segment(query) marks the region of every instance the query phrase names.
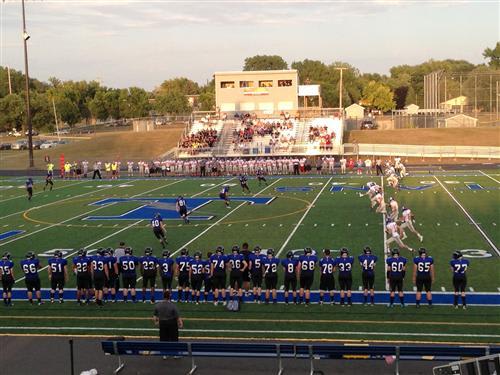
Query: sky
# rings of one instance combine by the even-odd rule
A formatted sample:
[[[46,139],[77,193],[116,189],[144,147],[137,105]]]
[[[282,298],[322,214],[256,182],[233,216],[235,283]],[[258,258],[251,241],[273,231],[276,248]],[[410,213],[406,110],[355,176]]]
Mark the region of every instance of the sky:
[[[281,55],[289,64],[309,58],[329,63],[336,61],[348,62],[362,72],[388,74],[391,66],[405,64],[415,65],[430,59],[464,59],[476,64],[485,63],[482,53],[486,47],[493,47],[500,38],[500,1],[494,0],[269,0],[26,0],[27,30],[31,37],[28,41],[30,76],[45,80],[52,76],[65,80],[97,80],[110,87],[136,86],[151,90],[167,79],[184,76],[204,84],[216,71],[241,70],[246,57],[261,54]],[[24,71],[21,0],[0,0],[0,65]]]

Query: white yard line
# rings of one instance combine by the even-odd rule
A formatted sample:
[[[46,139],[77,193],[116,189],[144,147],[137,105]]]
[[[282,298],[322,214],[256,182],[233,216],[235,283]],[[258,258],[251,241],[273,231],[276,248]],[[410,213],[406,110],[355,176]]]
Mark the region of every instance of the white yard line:
[[[387,240],[387,233],[385,229],[386,216],[385,212],[383,215],[382,213],[382,222],[383,240],[384,264],[383,266],[385,271],[386,266],[387,262],[387,244],[386,246]],[[385,281],[385,286],[386,290],[389,290],[389,281],[387,276],[387,272],[384,272]],[[381,176],[381,183],[380,185],[382,189],[383,192],[384,190],[384,183],[383,176]]]
[[[202,236],[233,213],[247,203],[246,200],[239,205],[235,208],[233,209],[217,221],[211,225],[203,231],[189,241],[180,247],[174,252],[170,255],[172,256],[179,252],[181,250],[189,245]],[[252,196],[255,197],[261,194],[261,193],[281,180],[281,178],[278,178],[278,179],[258,192]]]
[[[276,257],[280,257],[279,256],[283,251],[301,224],[320,196],[325,189],[326,188],[330,186],[330,183],[333,178],[334,177],[330,177],[326,184],[323,187],[316,196],[307,209],[299,221],[278,251],[276,255]]]
[[[478,224],[467,211],[442,183],[435,175],[434,177],[435,179],[448,194],[464,213],[470,221],[476,228],[481,234],[488,243],[494,250],[499,257],[500,255],[500,251],[487,235],[480,227]]]
[[[494,181],[498,183],[499,185],[500,183],[500,181],[492,177],[484,172],[480,170],[479,171],[480,173]]]
[[[65,188],[75,186],[89,181],[82,181],[77,183],[76,183],[54,188],[52,191],[60,190]],[[0,200],[0,203],[2,203],[16,199],[21,198],[26,198],[26,194],[24,194],[10,198],[2,200]],[[36,192],[32,195],[35,196],[41,194],[50,192],[47,190],[45,191],[43,190]]]

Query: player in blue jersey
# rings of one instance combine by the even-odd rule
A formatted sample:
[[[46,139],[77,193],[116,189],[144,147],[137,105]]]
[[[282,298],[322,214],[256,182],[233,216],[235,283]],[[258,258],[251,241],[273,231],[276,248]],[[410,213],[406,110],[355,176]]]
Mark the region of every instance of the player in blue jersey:
[[[262,261],[265,283],[266,288],[265,297],[265,303],[269,305],[270,295],[272,292],[273,304],[277,304],[277,293],[276,291],[278,279],[278,270],[280,263],[279,258],[276,258],[274,254],[274,249],[271,248],[267,250],[267,257]]]
[[[175,264],[174,260],[170,256],[170,251],[164,250],[161,258],[158,258],[158,266],[163,288],[163,292],[167,291],[171,292],[172,287],[172,283],[174,272]]]
[[[87,256],[86,250],[82,249],[78,251],[77,256],[73,258],[73,272],[75,273],[77,280],[77,303],[82,305],[82,298],[85,298],[87,305],[89,302],[90,297],[91,279],[91,258]]]
[[[191,259],[188,254],[188,250],[184,248],[180,251],[180,256],[176,258],[176,272],[175,274],[178,280],[178,287],[177,285],[178,293],[178,302],[189,302],[190,289],[189,274],[189,266]]]
[[[209,294],[213,293],[213,289],[212,280],[210,273],[211,268],[210,257],[212,256],[212,252],[208,251],[210,252],[207,252],[207,259],[203,260],[204,268],[204,273],[203,271],[204,279],[204,298],[203,302],[205,303],[208,302]]]
[[[166,230],[161,215],[157,212],[151,220],[151,226],[153,230],[153,232],[155,236],[159,241],[163,249],[165,249],[168,242],[166,240]]]
[[[428,305],[430,308],[432,305],[432,284],[435,278],[434,267],[434,263],[433,258],[428,255],[425,248],[421,247],[418,252],[419,252],[419,256],[413,259],[414,266],[413,267],[413,282],[417,289],[416,296],[416,306],[420,307],[421,298],[422,290],[425,288]]]
[[[133,255],[133,250],[128,246],[125,250],[125,255],[118,260],[120,273],[122,275],[123,291],[123,299],[126,304],[128,301],[128,291],[130,290],[131,297],[133,302],[136,303],[136,279],[137,275],[136,273],[137,267],[139,263],[139,259]]]
[[[104,252],[105,259],[108,270],[108,276],[105,281],[103,293],[104,295],[104,302],[108,301],[111,296],[111,302],[116,303],[117,292],[119,289],[119,272],[117,258],[113,255],[114,252],[112,248],[107,248]]]
[[[461,294],[462,304],[462,308],[466,310],[466,296],[465,292],[467,283],[467,276],[466,276],[469,266],[469,260],[463,258],[463,254],[459,251],[455,251],[452,256],[453,259],[449,262],[453,275],[454,297],[454,308],[458,309],[458,301],[459,293]]]
[[[54,304],[56,290],[58,290],[59,303],[64,303],[64,286],[68,279],[67,260],[63,258],[63,252],[57,249],[54,253],[54,257],[48,259],[48,276],[50,283],[51,287],[50,294],[50,302]]]
[[[14,264],[11,259],[11,255],[9,252],[5,252],[2,256],[0,263],[0,276],[2,281],[2,285],[4,305],[8,307],[12,306],[12,288],[14,284]]]
[[[230,187],[226,185],[224,185],[221,190],[219,194],[219,198],[225,201],[226,208],[230,208],[230,204],[229,193]]]
[[[236,245],[232,247],[232,254],[227,257],[228,261],[228,265],[230,270],[230,295],[231,301],[234,297],[234,293],[237,292],[238,299],[241,304],[242,302],[242,295],[243,273],[247,271],[248,264],[245,260],[243,255],[240,252],[240,247]]]
[[[33,195],[33,191],[34,183],[31,177],[27,179],[25,183],[26,189],[27,194],[29,202],[31,200]]]
[[[319,304],[322,304],[324,300],[324,295],[325,291],[329,292],[330,302],[333,306],[334,302],[334,297],[335,281],[334,274],[336,267],[336,260],[331,257],[331,249],[324,249],[323,251],[324,257],[319,261],[320,271],[320,299]]]
[[[284,275],[284,291],[285,303],[288,304],[289,302],[289,294],[290,290],[292,291],[293,301],[294,304],[297,304],[297,280],[298,266],[299,262],[294,256],[293,252],[289,251],[286,256],[286,258],[281,261],[283,267]]]
[[[262,261],[267,257],[263,254],[261,254],[261,250],[260,246],[255,246],[254,251],[249,256],[249,265],[251,276],[253,288],[253,298],[254,302],[260,303],[261,301],[262,286],[263,278],[263,270]]]
[[[104,249],[100,248],[97,251],[96,255],[93,256],[91,262],[91,274],[95,291],[95,297],[96,303],[99,307],[103,306],[103,293],[105,281],[109,276],[109,273],[107,265],[107,260],[105,254]]]
[[[41,284],[39,276],[38,271],[41,267],[40,263],[36,256],[34,252],[31,251],[26,254],[26,259],[20,261],[20,266],[24,273],[25,277],[25,282],[27,290],[27,296],[30,303],[33,304],[33,292],[34,290],[39,305],[43,304],[41,297]]]
[[[373,306],[374,304],[374,292],[375,268],[378,257],[372,254],[372,250],[369,246],[365,246],[363,250],[363,254],[358,256],[358,260],[362,270],[362,281],[364,292],[363,291],[364,301],[365,306],[368,302],[368,292],[370,295],[370,305]]]
[[[257,171],[256,176],[257,174],[257,179],[260,187],[262,183],[263,181],[266,185],[268,185],[266,178],[264,176],[264,170],[261,168],[260,167]]]
[[[352,306],[351,292],[352,286],[352,270],[354,262],[354,257],[350,256],[347,248],[342,248],[340,251],[340,257],[336,257],[336,266],[338,270],[338,274],[340,294],[340,304],[343,308],[345,299],[345,294],[346,292],[348,307]]]
[[[317,256],[312,254],[312,249],[308,247],[304,249],[304,255],[299,257],[299,277],[300,283],[299,300],[299,304],[303,302],[305,297],[305,303],[308,307],[310,300],[310,289],[313,283],[314,279],[314,273],[318,260]]]
[[[391,253],[391,257],[387,258],[386,263],[386,267],[387,277],[389,281],[390,295],[390,302],[387,306],[392,308],[394,305],[395,293],[397,289],[401,306],[401,307],[405,307],[404,301],[403,282],[406,272],[406,267],[407,259],[401,256],[398,248],[394,248]]]
[[[176,209],[180,216],[184,221],[185,225],[190,223],[188,216],[189,215],[186,200],[182,197],[184,196],[179,196],[176,201]]]
[[[53,171],[48,169],[45,182],[45,185],[43,189],[45,191],[47,187],[47,186],[51,185],[50,186],[49,190],[52,191],[54,185],[53,180]]]
[[[243,191],[243,193],[248,192],[246,193],[250,193],[250,190],[248,186],[248,180],[246,175],[242,174],[240,174],[238,178],[240,183],[240,185]]]
[[[223,305],[226,306],[226,278],[227,258],[224,254],[224,249],[222,246],[218,246],[215,254],[210,257],[211,269],[210,273],[214,289],[214,305],[217,305],[219,300],[219,293],[222,295]]]
[[[242,245],[241,249],[240,254],[243,255],[244,260],[247,262],[247,267],[243,274],[242,281],[243,279],[243,289],[247,296],[251,293],[249,293],[250,285],[251,275],[249,266],[250,262],[249,258],[252,253],[249,249],[249,244],[245,241]]]
[[[156,280],[158,264],[158,260],[153,254],[153,248],[147,247],[144,252],[144,256],[140,258],[140,269],[142,277],[142,302],[145,303],[146,301],[146,291],[149,285],[150,291],[150,300],[153,305],[155,302],[155,292]]]
[[[205,264],[202,258],[202,253],[198,251],[194,254],[194,258],[190,261],[189,270],[189,275],[191,286],[191,300],[194,301],[198,305],[200,301],[200,296],[204,278]]]

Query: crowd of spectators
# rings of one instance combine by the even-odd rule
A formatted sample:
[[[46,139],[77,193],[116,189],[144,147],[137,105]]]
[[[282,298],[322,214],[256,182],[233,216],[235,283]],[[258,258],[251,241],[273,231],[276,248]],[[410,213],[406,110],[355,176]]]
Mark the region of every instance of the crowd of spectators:
[[[335,132],[330,130],[327,126],[319,126],[315,127],[310,125],[309,132],[309,142],[312,144],[318,144],[320,149],[331,149],[336,137]]]
[[[216,142],[218,138],[218,134],[217,130],[210,128],[206,128],[193,133],[188,135],[183,138],[180,143],[180,147],[183,148],[200,149],[213,147]]]

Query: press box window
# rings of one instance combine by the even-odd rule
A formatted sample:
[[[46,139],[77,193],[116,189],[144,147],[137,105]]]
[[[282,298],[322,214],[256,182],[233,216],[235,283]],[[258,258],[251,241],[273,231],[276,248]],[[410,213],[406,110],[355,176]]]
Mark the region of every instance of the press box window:
[[[292,80],[278,80],[278,86],[281,87],[285,87],[292,86]]]
[[[259,87],[273,87],[273,81],[271,80],[263,80],[259,81]]]
[[[245,88],[254,87],[254,82],[252,81],[240,81],[239,84],[240,88]]]
[[[235,86],[235,82],[233,81],[222,81],[221,84],[221,88],[234,88]]]

